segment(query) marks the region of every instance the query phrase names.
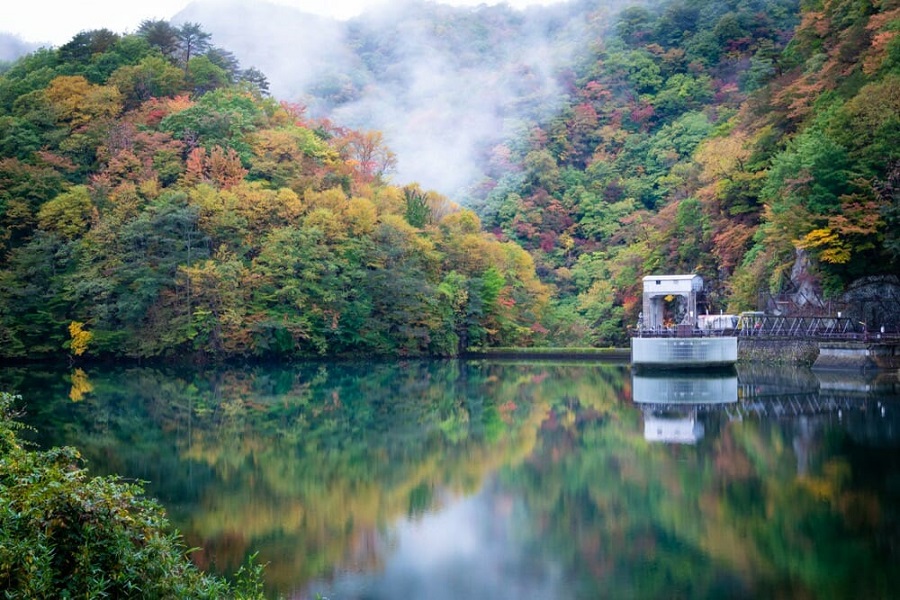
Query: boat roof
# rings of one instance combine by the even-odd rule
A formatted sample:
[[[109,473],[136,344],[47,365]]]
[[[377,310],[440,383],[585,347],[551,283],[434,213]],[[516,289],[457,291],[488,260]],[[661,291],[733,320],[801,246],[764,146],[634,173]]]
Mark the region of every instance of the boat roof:
[[[651,275],[643,277],[643,281],[652,280],[664,280],[668,281],[679,280],[690,280],[696,278],[701,278],[701,276],[696,274],[685,274],[683,275]]]

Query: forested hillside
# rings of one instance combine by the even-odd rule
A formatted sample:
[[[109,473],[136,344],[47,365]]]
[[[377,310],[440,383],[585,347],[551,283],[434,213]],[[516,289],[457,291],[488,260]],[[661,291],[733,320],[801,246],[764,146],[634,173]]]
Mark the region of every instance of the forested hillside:
[[[756,308],[758,291],[782,292],[802,283],[825,297],[835,297],[859,277],[900,273],[900,6],[895,0],[688,0],[676,0],[651,8],[629,8],[618,17],[614,34],[600,44],[594,57],[579,68],[571,87],[571,103],[554,118],[534,126],[527,137],[494,149],[493,173],[480,200],[484,223],[502,238],[515,240],[535,255],[540,275],[560,287],[562,323],[572,323],[567,336],[588,335],[595,343],[620,339],[639,314],[640,276],[656,273],[700,273],[711,287],[712,307],[736,311]]]
[[[302,42],[297,67],[323,57],[314,40],[343,57],[319,64],[297,93],[324,116],[269,96],[268,78],[256,68],[242,68],[236,54],[212,45],[211,35],[198,23],[145,22],[135,34],[85,31],[58,49],[42,49],[4,68],[0,82],[0,354],[12,357],[82,354],[148,357],[189,354],[208,357],[373,354],[455,354],[466,348],[502,345],[620,345],[639,314],[641,276],[656,273],[698,272],[708,282],[710,310],[756,309],[759,294],[798,291],[828,300],[872,276],[900,274],[900,5],[897,0],[671,0],[631,5],[613,18],[609,7],[583,1],[521,15],[504,8],[450,9],[431,3],[408,3],[342,26],[316,21],[320,37]],[[416,184],[391,184],[397,157],[384,141],[392,132],[352,130],[334,117],[385,108],[371,100],[397,98],[393,120],[420,134],[419,158],[458,176],[475,149],[483,156],[468,197],[455,198],[474,212]],[[446,155],[431,155],[435,142],[451,149]],[[433,134],[433,121],[457,137]],[[531,40],[541,40],[533,56],[524,53]],[[251,13],[242,21],[254,33]],[[459,84],[447,97],[448,80]]]
[[[302,107],[279,102],[267,95],[267,79],[256,69],[242,69],[232,53],[214,46],[200,24],[151,21],[129,36],[102,30],[83,32],[58,49],[42,49],[14,63],[0,78],[0,352],[5,358],[77,355],[148,357],[303,356],[357,354],[454,354],[464,347],[532,343],[544,333],[541,324],[550,290],[536,279],[532,258],[518,245],[483,234],[476,215],[414,185],[396,188],[382,178],[395,159],[378,132],[358,132],[308,118]]]

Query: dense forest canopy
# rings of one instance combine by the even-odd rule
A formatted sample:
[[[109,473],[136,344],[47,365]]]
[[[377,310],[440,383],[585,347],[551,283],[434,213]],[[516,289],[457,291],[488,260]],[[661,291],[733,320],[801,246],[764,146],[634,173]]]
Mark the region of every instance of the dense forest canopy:
[[[192,354],[216,357],[360,354],[456,354],[462,347],[530,343],[543,334],[541,320],[551,291],[536,278],[531,257],[518,245],[483,234],[476,215],[417,185],[391,186],[383,179],[395,160],[378,131],[356,131],[308,118],[303,109],[268,97],[266,79],[256,68],[243,69],[233,54],[215,46],[200,25],[147,21],[131,36],[103,30],[83,32],[58,49],[43,49],[19,60],[0,79],[0,345],[6,357],[52,355],[63,353],[147,357]]]
[[[711,302],[716,309],[756,309],[758,291],[783,292],[802,281],[823,297],[835,297],[860,277],[900,273],[900,194],[900,103],[900,5],[894,0],[829,0],[802,2],[791,0],[677,0],[652,7],[633,7],[621,12],[612,35],[598,43],[596,55],[576,70],[570,89],[571,102],[556,117],[534,125],[529,135],[493,149],[494,172],[477,197],[484,222],[502,238],[518,241],[534,255],[541,276],[559,287],[561,314],[569,311],[572,324],[588,318],[592,341],[621,340],[626,326],[638,317],[641,275],[680,272],[700,273],[711,287]]]
[[[622,343],[639,313],[640,276],[653,273],[698,272],[707,282],[712,310],[755,309],[759,290],[780,293],[801,285],[823,298],[836,297],[862,278],[900,273],[900,143],[900,6],[896,0],[673,0],[630,5],[611,18],[608,9],[584,1],[518,18],[503,8],[453,9],[426,2],[410,13],[393,12],[348,26],[355,69],[312,81],[317,113],[273,98],[265,75],[222,48],[198,22],[147,21],[132,35],[87,30],[57,49],[41,49],[4,68],[0,86],[0,352],[9,357],[67,353],[130,356],[291,356],[365,354],[455,354],[468,348],[504,345],[604,345]],[[385,142],[388,132],[351,129],[330,118],[368,89],[388,91],[450,66],[458,81],[486,85],[469,67],[489,55],[497,40],[496,87],[521,83],[516,93],[487,108],[500,114],[523,102],[531,111],[515,112],[519,134],[480,146],[484,176],[458,204],[417,184],[391,184],[398,158]],[[547,65],[561,109],[547,113],[545,79],[517,55],[516,35],[543,27],[545,49],[571,62]]]

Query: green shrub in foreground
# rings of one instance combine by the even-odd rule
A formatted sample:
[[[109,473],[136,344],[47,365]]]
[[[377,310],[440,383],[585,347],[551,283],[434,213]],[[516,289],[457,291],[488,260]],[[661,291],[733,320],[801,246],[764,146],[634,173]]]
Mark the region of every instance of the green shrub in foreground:
[[[6,598],[219,598],[262,598],[261,567],[242,569],[236,585],[201,572],[191,563],[178,535],[172,532],[163,510],[158,503],[143,496],[143,488],[115,477],[90,477],[82,466],[79,451],[68,447],[39,451],[26,449],[16,433],[23,426],[14,420],[13,407],[16,397],[0,392],[0,587]]]

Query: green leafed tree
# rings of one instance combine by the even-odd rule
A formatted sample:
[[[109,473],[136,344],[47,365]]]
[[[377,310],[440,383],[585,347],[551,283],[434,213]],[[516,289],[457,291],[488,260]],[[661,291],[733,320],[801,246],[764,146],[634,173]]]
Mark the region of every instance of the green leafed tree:
[[[8,597],[18,598],[99,597],[141,598],[262,598],[261,571],[249,565],[240,574],[235,585],[201,572],[192,564],[183,541],[174,533],[162,508],[156,501],[145,496],[141,486],[115,477],[90,477],[78,450],[68,447],[39,451],[28,448],[17,436],[22,426],[14,420],[19,398],[0,392],[0,580]]]
[[[185,69],[186,74],[190,72],[191,59],[204,53],[211,47],[211,34],[207,32],[203,31],[201,24],[192,22],[186,22],[177,28],[177,36],[179,44],[180,56],[180,60]]]

